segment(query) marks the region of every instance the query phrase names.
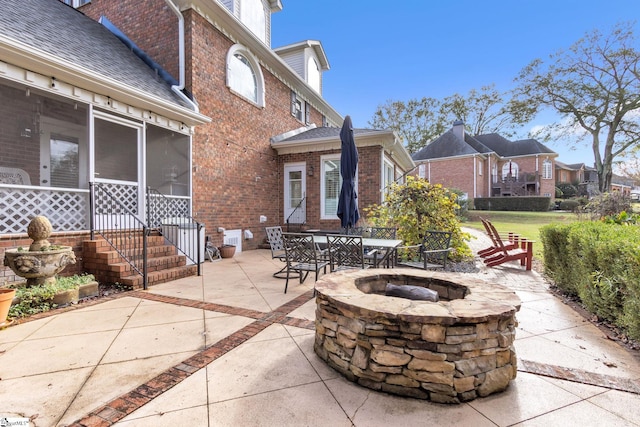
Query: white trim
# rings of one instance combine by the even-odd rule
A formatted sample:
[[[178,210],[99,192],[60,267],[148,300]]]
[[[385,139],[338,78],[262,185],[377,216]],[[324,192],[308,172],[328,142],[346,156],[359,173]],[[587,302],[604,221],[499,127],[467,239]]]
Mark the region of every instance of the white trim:
[[[331,154],[320,156],[320,220],[335,220],[339,219],[337,212],[333,215],[326,215],[325,212],[326,207],[325,196],[325,162],[331,160],[337,160],[338,166],[339,166],[340,157],[340,153],[335,154]],[[342,182],[342,177],[340,175],[340,186]],[[336,207],[337,209],[337,202]]]
[[[283,166],[283,175],[284,173],[283,182],[284,187],[283,190],[283,223],[285,223],[290,214],[293,212],[293,208],[288,207],[288,201],[290,200],[289,183],[289,179],[288,171],[294,171],[298,170],[301,171],[302,198],[306,197],[306,162],[296,162],[292,163],[285,163]]]
[[[177,121],[178,127],[182,123],[193,126],[210,122],[211,118],[199,113],[148,93],[126,85],[115,79],[98,74],[75,63],[70,62],[35,49],[28,45],[6,37],[0,34],[0,56],[5,62],[0,61],[0,76],[52,93],[66,94],[70,98],[81,100],[88,103],[94,98],[102,99],[102,106],[107,106],[107,99],[121,103],[119,113],[131,116],[132,112],[128,111],[127,105],[138,114],[138,118],[143,118],[141,113],[152,112],[152,116],[165,116],[167,121]],[[56,85],[51,85],[54,80]]]

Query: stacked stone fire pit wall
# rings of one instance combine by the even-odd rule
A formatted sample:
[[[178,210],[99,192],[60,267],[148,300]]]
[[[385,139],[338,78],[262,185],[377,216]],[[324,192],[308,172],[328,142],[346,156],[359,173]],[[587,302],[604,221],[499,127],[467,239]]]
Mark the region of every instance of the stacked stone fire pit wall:
[[[371,389],[443,403],[459,403],[504,390],[516,376],[517,362],[513,345],[516,324],[515,313],[520,309],[520,300],[512,290],[462,274],[439,273],[409,269],[387,270],[356,270],[328,275],[316,283],[317,298],[315,352],[332,367],[348,379]],[[403,284],[426,287],[439,292],[440,302],[416,301],[383,295],[386,283]]]

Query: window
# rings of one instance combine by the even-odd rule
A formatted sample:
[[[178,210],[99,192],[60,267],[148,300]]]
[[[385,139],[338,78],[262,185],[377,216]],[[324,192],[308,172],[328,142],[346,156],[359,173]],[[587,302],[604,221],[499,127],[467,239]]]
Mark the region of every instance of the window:
[[[426,178],[426,168],[425,164],[420,164],[418,168],[418,176],[421,178]]]
[[[79,188],[79,144],[77,138],[68,137],[61,135],[52,135],[50,141],[50,181],[52,187]]]
[[[321,219],[337,219],[337,212],[338,200],[342,183],[342,178],[340,174],[340,154],[335,155],[321,156],[321,192],[320,209]],[[357,191],[357,172],[355,186]]]
[[[483,175],[483,163],[482,159],[478,159],[478,175],[481,176]]]
[[[385,159],[383,163],[383,182],[382,197],[382,201],[384,201],[387,195],[390,190],[391,186],[395,181],[395,173],[393,164],[392,164]]]
[[[260,67],[254,56],[245,48],[241,45],[234,45],[229,51],[227,55],[227,86],[235,93],[261,107],[264,106],[264,82]]]
[[[518,176],[518,164],[514,162],[510,161],[507,162],[502,165],[502,178],[503,180],[512,179],[517,180]]]
[[[240,7],[240,20],[264,43],[266,43],[266,13],[263,2],[262,0],[243,0]]]
[[[498,168],[496,163],[493,163],[492,170],[492,181],[493,183],[497,183],[498,181]]]
[[[546,158],[543,162],[543,166],[542,177],[544,179],[552,179],[553,175],[552,176],[552,171],[553,169],[551,160],[547,159]]]
[[[64,3],[71,6],[75,8],[77,8],[85,4],[90,3],[90,0],[63,0]]]
[[[310,108],[307,102],[301,98],[293,91],[291,91],[291,114],[295,117],[300,121],[306,124],[310,124]]]

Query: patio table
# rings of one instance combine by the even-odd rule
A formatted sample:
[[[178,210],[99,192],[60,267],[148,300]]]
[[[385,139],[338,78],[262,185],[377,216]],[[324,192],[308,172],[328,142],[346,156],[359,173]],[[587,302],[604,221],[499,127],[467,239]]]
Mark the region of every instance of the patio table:
[[[378,264],[382,264],[387,262],[389,258],[396,248],[402,245],[403,241],[398,239],[384,239],[364,237],[362,239],[364,247],[376,248],[385,249],[384,253]],[[327,239],[326,235],[314,235],[314,242],[319,245],[327,245]],[[392,262],[387,264],[394,267],[394,262]]]

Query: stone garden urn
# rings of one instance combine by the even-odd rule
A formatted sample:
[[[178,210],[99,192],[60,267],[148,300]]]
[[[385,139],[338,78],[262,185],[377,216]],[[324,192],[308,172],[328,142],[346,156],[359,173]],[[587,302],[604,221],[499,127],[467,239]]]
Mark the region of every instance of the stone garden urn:
[[[71,246],[51,245],[47,239],[51,236],[52,226],[48,219],[43,216],[37,216],[30,222],[27,232],[33,243],[27,248],[6,249],[5,254],[4,265],[9,267],[17,275],[27,279],[26,286],[34,286],[56,282],[55,275],[62,271],[67,265],[76,263],[76,258]]]

